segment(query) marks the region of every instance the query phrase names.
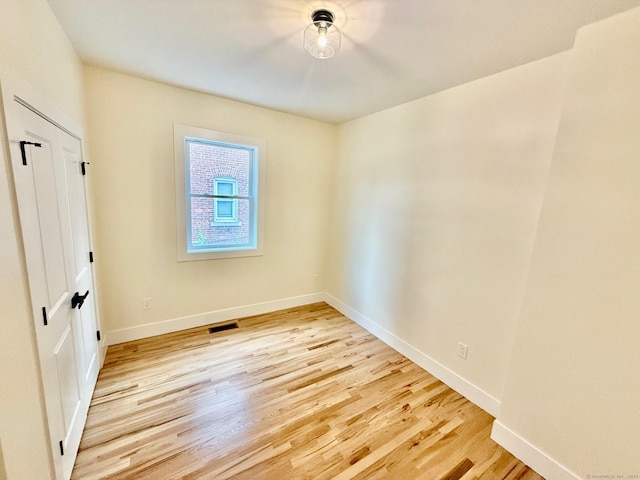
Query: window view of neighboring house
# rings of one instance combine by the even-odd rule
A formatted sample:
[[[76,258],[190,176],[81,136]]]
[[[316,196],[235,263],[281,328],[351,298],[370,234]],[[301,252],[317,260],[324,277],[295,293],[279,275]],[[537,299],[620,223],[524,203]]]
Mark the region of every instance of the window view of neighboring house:
[[[242,146],[213,142],[202,139],[187,139],[187,182],[189,203],[188,208],[190,220],[190,237],[188,243],[188,248],[227,248],[248,246],[252,243],[251,212],[252,194],[251,190],[252,178],[252,150]]]
[[[174,135],[176,198],[177,254],[179,261],[203,260],[263,255],[264,204],[264,183],[266,167],[266,143],[264,139],[248,137],[196,127],[174,124]]]

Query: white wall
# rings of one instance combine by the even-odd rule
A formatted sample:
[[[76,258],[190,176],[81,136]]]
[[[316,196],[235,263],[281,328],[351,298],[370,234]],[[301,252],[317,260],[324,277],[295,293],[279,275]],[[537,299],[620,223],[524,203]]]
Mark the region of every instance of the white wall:
[[[331,174],[335,158],[335,126],[88,66],[85,74],[92,180],[95,194],[97,229],[96,262],[99,269],[102,322],[115,339],[127,338],[123,331],[133,329],[132,335],[156,330],[136,327],[237,307],[297,297],[323,292],[323,267],[326,256]],[[267,139],[266,218],[264,256],[189,262],[177,262],[174,181],[173,123],[183,124]],[[152,298],[152,309],[143,311],[142,298]],[[187,326],[184,322],[172,322],[172,327]]]
[[[474,386],[481,395],[489,396],[489,403],[474,399],[495,411],[503,390],[514,329],[522,297],[534,235],[562,102],[568,54],[561,54],[408,103],[340,126],[331,244],[329,293],[360,314]],[[458,340],[469,345],[467,361],[455,355]]]
[[[1,309],[0,326],[2,330],[0,337],[0,435],[7,478],[13,480],[51,478],[53,472],[46,436],[46,426],[35,345],[25,267],[13,189],[6,134],[2,123],[0,157],[3,167],[0,173],[0,283]],[[45,0],[0,1],[0,80],[10,73],[24,78],[37,91],[78,124],[82,123],[83,111],[81,66],[74,51]]]
[[[548,456],[565,467],[564,474],[549,468],[549,478],[574,478],[567,470],[581,477],[640,475],[640,320],[640,7],[585,28],[579,32],[573,54],[567,93],[534,248],[530,272],[497,429],[498,438],[516,448],[518,454],[540,460],[540,465],[547,465],[543,457]]]

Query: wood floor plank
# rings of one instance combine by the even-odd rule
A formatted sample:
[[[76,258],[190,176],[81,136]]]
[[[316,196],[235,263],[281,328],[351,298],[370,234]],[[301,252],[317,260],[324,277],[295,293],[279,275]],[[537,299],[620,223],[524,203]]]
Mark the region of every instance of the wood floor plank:
[[[318,480],[427,479],[468,480],[477,478],[538,480],[542,478],[489,439],[492,417],[323,302],[238,320],[239,328],[209,333],[207,326],[110,347],[96,387],[72,478],[85,480],[110,479],[164,480],[175,479],[309,479]]]

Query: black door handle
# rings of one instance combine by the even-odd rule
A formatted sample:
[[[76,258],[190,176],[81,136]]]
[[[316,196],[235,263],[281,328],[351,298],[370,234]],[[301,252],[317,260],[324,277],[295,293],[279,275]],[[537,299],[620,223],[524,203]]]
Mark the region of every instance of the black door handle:
[[[87,290],[85,294],[81,296],[77,291],[72,298],[71,303],[72,308],[76,308],[76,306],[79,310],[82,306],[85,300],[89,294],[89,290]]]

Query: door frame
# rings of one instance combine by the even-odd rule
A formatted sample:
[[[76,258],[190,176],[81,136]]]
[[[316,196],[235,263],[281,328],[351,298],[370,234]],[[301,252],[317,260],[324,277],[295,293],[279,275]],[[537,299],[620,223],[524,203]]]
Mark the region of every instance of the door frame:
[[[29,83],[13,71],[3,71],[0,77],[0,87],[5,130],[7,141],[7,182],[14,205],[14,214],[17,221],[16,236],[21,250],[20,261],[29,287],[29,274],[22,230],[19,226],[20,219],[15,180],[12,172],[14,163],[21,160],[19,141],[13,133],[11,125],[16,123],[17,109],[26,108],[79,140],[82,159],[86,161],[86,152],[84,138],[84,130],[81,125],[55,106],[55,103],[32,87]],[[28,304],[31,311],[32,322],[23,327],[28,329],[35,349],[33,359],[40,377],[39,402],[42,407],[44,427],[49,437],[49,423],[45,408],[45,400],[40,363],[37,347],[36,323],[41,321],[41,311],[35,307],[32,301],[29,288],[26,292]],[[87,223],[89,243],[93,247],[94,220],[90,180],[84,179],[84,187],[87,215]],[[95,319],[97,328],[102,332],[96,276],[97,265],[93,263],[91,271],[92,292],[95,308]],[[106,335],[102,334],[98,346],[98,371],[102,368],[108,345]],[[48,459],[53,473],[57,471],[53,453],[49,452]],[[47,445],[51,445],[51,437],[47,439]]]

